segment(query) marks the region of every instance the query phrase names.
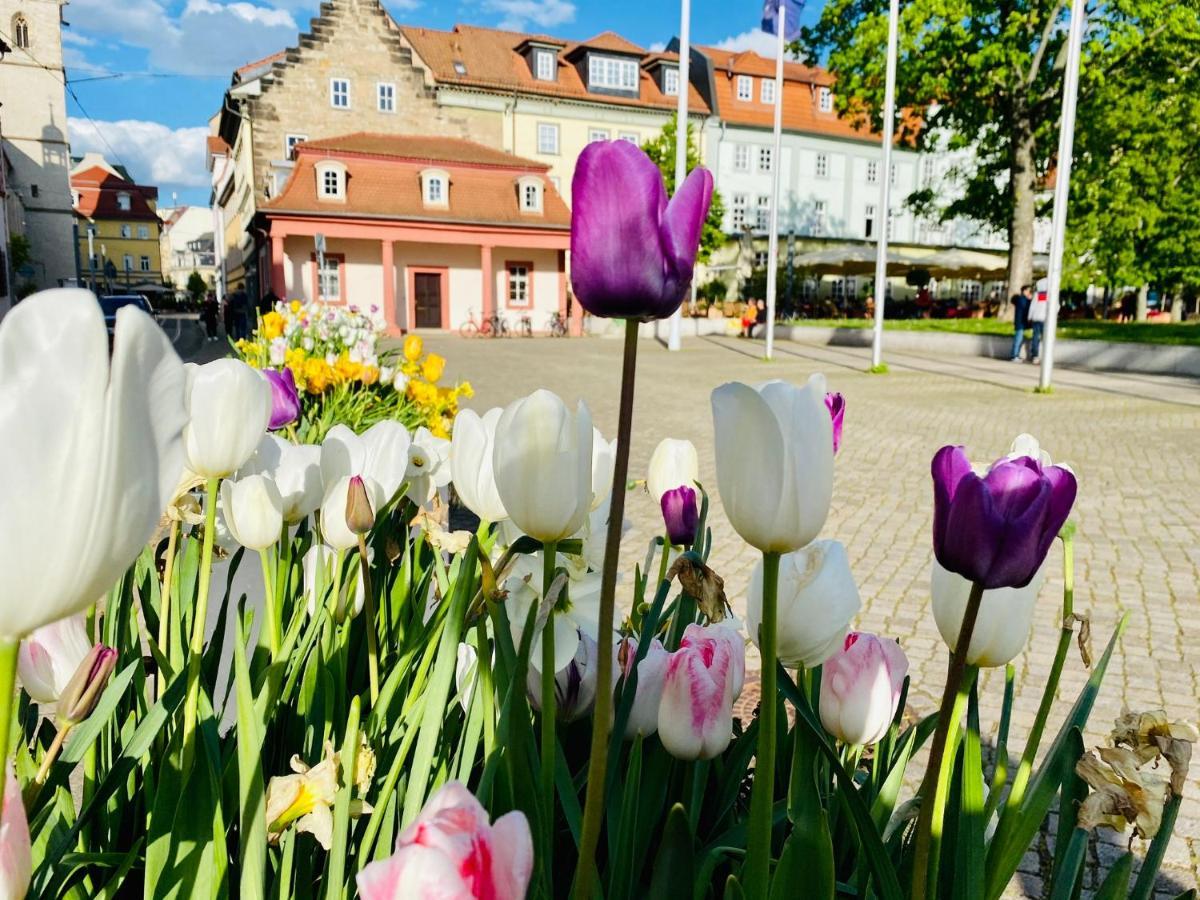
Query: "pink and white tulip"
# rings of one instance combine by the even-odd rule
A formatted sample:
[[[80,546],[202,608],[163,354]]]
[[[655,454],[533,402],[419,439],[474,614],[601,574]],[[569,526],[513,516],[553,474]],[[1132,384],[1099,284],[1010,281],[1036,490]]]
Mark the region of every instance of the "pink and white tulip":
[[[843,649],[837,652],[823,664],[820,692],[820,715],[824,728],[845,744],[862,746],[874,744],[886,734],[895,714],[908,668],[908,658],[896,642],[867,633],[853,632],[846,637]]]
[[[87,634],[84,614],[80,613],[38,628],[21,642],[18,658],[18,674],[21,684],[32,699],[42,706],[57,703],[66,687],[92,648],[92,643]]]
[[[707,626],[692,624],[686,628],[679,649],[671,655],[667,664],[658,718],[659,735],[665,749],[676,758],[687,760],[714,758],[727,747],[732,737],[732,704],[741,691],[745,670],[745,648],[737,632],[723,625]]]
[[[635,695],[625,727],[625,739],[632,739],[639,735],[648,736],[658,731],[658,721],[666,674],[671,657],[659,640],[654,639],[642,660],[637,663],[637,681]],[[632,676],[639,647],[636,638],[629,637],[619,643],[617,649],[617,664],[615,671],[621,672],[627,680]]]
[[[407,900],[411,898],[437,898],[441,900],[521,900],[525,897],[533,868],[533,848],[529,825],[523,813],[512,811],[490,824],[485,809],[461,783],[449,782],[431,797],[417,819],[399,837],[393,857],[366,866],[356,879],[362,900]]]
[[[32,865],[30,833],[19,786],[11,763],[6,762],[4,768],[5,784],[3,806],[0,816],[0,900],[21,900],[25,898],[31,881]]]

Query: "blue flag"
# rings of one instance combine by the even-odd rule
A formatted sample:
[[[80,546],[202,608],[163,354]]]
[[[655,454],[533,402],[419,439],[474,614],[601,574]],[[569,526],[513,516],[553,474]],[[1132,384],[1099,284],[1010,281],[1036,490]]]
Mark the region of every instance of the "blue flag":
[[[800,31],[800,17],[803,7],[803,0],[764,0],[761,26],[764,31],[771,34],[778,34],[778,14],[780,6],[786,7],[785,28],[784,39],[789,42],[798,39]]]

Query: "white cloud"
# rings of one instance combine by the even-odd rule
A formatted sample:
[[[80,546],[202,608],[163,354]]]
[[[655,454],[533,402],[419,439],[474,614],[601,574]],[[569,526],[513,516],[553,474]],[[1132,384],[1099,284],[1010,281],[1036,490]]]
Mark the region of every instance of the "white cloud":
[[[730,36],[713,44],[716,48],[734,51],[752,50],[762,56],[774,59],[776,55],[777,43],[777,36],[767,33],[758,28],[753,28],[742,33]]]
[[[166,188],[171,186],[190,188],[207,186],[211,183],[205,165],[205,145],[208,129],[204,126],[172,128],[157,122],[141,120],[96,121],[71,117],[68,122],[72,154],[77,156],[87,152],[97,152],[105,156],[110,163],[124,164],[137,182]]]
[[[215,2],[211,0],[189,0],[180,14],[174,16],[160,0],[124,0],[116,4],[108,0],[74,0],[70,6],[75,27],[89,34],[104,36],[147,51],[150,66],[159,71],[191,75],[227,76],[237,66],[284,48],[295,42],[299,29],[291,13],[286,9],[236,0],[232,2]]]
[[[653,53],[661,52],[665,50],[667,44],[663,41],[656,41],[649,44],[648,50]]]
[[[543,29],[549,29],[573,21],[576,11],[576,5],[568,0],[484,0],[483,6],[485,10],[503,14],[497,27],[510,30],[523,31],[531,24]]]
[[[61,38],[64,45],[85,46],[91,46],[95,44],[95,41],[77,32],[64,29],[61,33]]]

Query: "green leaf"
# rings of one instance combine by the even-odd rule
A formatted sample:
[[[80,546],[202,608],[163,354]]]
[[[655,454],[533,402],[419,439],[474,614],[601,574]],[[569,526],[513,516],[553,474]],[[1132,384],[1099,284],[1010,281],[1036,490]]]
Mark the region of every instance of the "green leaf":
[[[618,822],[615,855],[610,869],[609,900],[623,900],[631,894],[636,874],[633,864],[634,840],[637,829],[637,801],[641,787],[643,736],[637,735],[630,752],[628,766],[625,770],[622,789],[623,795]]]
[[[255,713],[255,709],[244,645],[254,615],[243,612],[240,618],[241,624],[234,647],[237,717],[236,742],[238,782],[239,846],[241,868],[239,884],[240,896],[246,900],[261,900],[265,897],[267,825],[265,818],[265,802],[264,779],[261,763],[263,738]]]
[[[359,743],[359,729],[361,698],[356,695],[351,701],[345,736],[339,756],[343,783],[335,800],[333,814],[333,839],[329,854],[325,891],[326,900],[337,900],[342,897],[345,885],[346,859],[349,849],[348,838],[351,800],[355,785],[356,760]]]
[[[1133,856],[1132,852],[1126,852],[1117,861],[1109,871],[1105,879],[1096,894],[1093,900],[1125,900],[1132,872]]]
[[[1080,877],[1086,854],[1089,833],[1081,828],[1075,828],[1072,833],[1069,841],[1065,848],[1057,851],[1056,858],[1056,875],[1049,900],[1072,900],[1076,895],[1076,881]]]
[[[1182,795],[1174,795],[1165,805],[1159,829],[1151,842],[1132,890],[1129,895],[1129,900],[1149,900],[1153,893],[1158,872],[1163,860],[1167,846],[1174,833],[1175,825],[1182,799]]]
[[[1089,793],[1087,783],[1076,773],[1076,766],[1084,751],[1083,737],[1077,728],[1071,732],[1069,743],[1072,749],[1068,754],[1070,761],[1069,773],[1065,777],[1060,791],[1058,824],[1055,844],[1056,852],[1050,881],[1052,892],[1062,878],[1066,878],[1071,885],[1074,894],[1078,895],[1080,868],[1073,870],[1063,867],[1066,856],[1065,850],[1068,846],[1076,829],[1078,807]]]
[[[961,783],[959,788],[960,806],[957,812],[958,828],[954,843],[954,849],[957,862],[953,874],[954,896],[968,900],[972,891],[977,891],[983,880],[985,815],[984,779],[980,737],[978,685],[977,679],[971,685],[968,702],[967,727],[963,735],[963,751],[961,769]]]
[[[736,876],[731,874],[726,881],[724,893],[724,900],[745,900],[745,895],[739,881]]]
[[[82,760],[86,752],[94,743],[99,736],[101,731],[113,716],[117,706],[127,689],[137,669],[141,666],[142,662],[140,658],[131,662],[112,679],[104,691],[91,715],[83,722],[72,728],[58,762],[73,765]]]
[[[792,824],[792,830],[785,842],[771,885],[771,900],[783,900],[794,895],[796,885],[804,883],[805,897],[814,900],[833,900],[836,889],[834,851],[827,813],[823,806],[816,779],[819,751],[816,740],[812,733],[797,727],[793,731],[793,752],[789,785],[787,811]]]
[[[695,879],[695,849],[686,811],[682,805],[677,803],[671,809],[668,815],[661,842],[653,867],[652,879],[648,896],[652,900],[671,900],[678,897],[681,887],[693,884]]]

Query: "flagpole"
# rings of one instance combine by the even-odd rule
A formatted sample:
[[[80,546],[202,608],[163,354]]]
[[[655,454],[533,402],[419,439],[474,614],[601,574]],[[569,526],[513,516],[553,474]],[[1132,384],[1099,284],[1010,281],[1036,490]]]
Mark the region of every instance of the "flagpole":
[[[890,0],[882,141],[883,161],[880,191],[879,230],[874,289],[874,317],[871,364],[872,370],[882,366],[882,338],[886,295],[887,263],[889,235],[891,179],[895,105],[895,89],[898,43],[899,0]]]
[[[689,76],[690,52],[690,0],[681,0],[681,14],[678,77],[678,97],[676,127],[675,192],[681,188],[687,175],[687,152],[689,143],[688,126]],[[681,343],[682,306],[674,312],[669,320],[668,351],[679,351]]]
[[[781,1],[778,7],[777,32],[773,145],[771,161],[772,181],[766,295],[767,311],[765,341],[765,358],[770,361],[773,357],[777,284],[778,234],[782,161],[781,156],[781,134],[782,128],[784,56],[786,25],[786,4]]]
[[[1083,0],[1073,0],[1068,40],[1068,53],[1064,79],[1063,95],[1052,222],[1052,233],[1048,268],[1047,305],[1038,389],[1047,392],[1051,387],[1058,307],[1060,290],[1073,151],[1073,141],[1082,39],[1085,22],[1085,5]]]

